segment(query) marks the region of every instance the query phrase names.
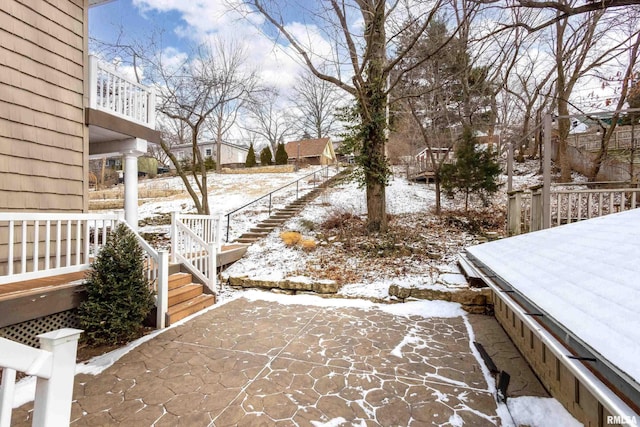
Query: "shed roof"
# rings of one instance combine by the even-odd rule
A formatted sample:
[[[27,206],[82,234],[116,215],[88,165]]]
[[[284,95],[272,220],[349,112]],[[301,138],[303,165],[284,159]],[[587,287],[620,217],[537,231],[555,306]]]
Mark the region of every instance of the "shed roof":
[[[311,157],[320,157],[323,153],[328,143],[330,143],[330,138],[320,138],[316,139],[304,139],[297,141],[288,142],[285,146],[286,151],[289,158],[298,158],[298,146],[299,148],[300,158]]]
[[[640,377],[640,317],[637,313],[640,309],[640,209],[633,210],[496,241],[468,248],[467,252],[476,263],[481,263],[504,282],[584,343],[594,351],[623,372],[635,382],[634,388],[638,389]]]

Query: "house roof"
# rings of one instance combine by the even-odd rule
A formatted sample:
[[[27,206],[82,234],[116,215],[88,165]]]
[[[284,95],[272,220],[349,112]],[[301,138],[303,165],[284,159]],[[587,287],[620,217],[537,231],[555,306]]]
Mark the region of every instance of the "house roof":
[[[248,152],[249,147],[222,141],[220,145],[225,146],[241,151]],[[216,145],[216,141],[198,141],[198,147],[208,147]],[[178,144],[171,147],[172,151],[174,149],[193,148],[191,143],[186,143],[184,144]]]
[[[318,139],[305,139],[297,141],[288,142],[285,146],[285,148],[289,158],[298,158],[298,146],[299,148],[300,158],[311,157],[320,157],[328,143],[330,143],[330,138],[320,138]]]
[[[546,316],[551,319],[597,355],[621,371],[633,388],[640,391],[640,318],[637,313],[640,295],[640,208],[628,211],[513,237],[468,248],[467,253],[475,264],[481,264],[493,273],[499,282],[508,284],[517,294],[523,296]]]

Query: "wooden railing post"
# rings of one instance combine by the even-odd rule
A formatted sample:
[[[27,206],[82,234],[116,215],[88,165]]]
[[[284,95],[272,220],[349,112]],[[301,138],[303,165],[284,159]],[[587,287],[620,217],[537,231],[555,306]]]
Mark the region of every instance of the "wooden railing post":
[[[76,363],[77,342],[83,330],[66,328],[38,335],[41,349],[52,353],[53,357],[52,373],[49,379],[38,377],[34,404],[33,425],[40,426],[60,426],[69,425]]]
[[[522,227],[521,223],[522,207],[522,190],[512,191],[508,193],[508,200],[507,219],[508,229],[507,231],[509,236],[521,234]]]
[[[543,199],[543,186],[531,187],[531,216],[530,231],[537,231],[543,229],[544,225],[543,218],[545,214],[545,210],[543,207],[544,202]]]

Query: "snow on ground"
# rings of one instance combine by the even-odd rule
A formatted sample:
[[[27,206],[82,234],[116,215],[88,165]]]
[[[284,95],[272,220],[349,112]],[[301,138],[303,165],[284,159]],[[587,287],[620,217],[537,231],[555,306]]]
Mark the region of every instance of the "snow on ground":
[[[399,275],[390,269],[364,281],[358,280],[345,282],[340,292],[343,296],[382,299],[389,299],[388,290],[392,284],[422,289],[447,290],[467,287],[466,280],[457,267],[454,255],[450,259],[440,260],[401,260],[402,268],[412,270]],[[250,247],[245,257],[233,265],[224,273],[224,277],[235,276],[245,276],[255,280],[281,280],[293,275],[305,274],[306,266],[312,263],[324,262],[325,252],[335,251],[335,245],[326,245],[310,253],[286,246],[276,231]],[[295,230],[317,237],[317,233],[304,231],[310,228],[317,229],[322,222],[329,217],[345,213],[364,216],[366,212],[365,191],[354,182],[346,182],[328,191],[305,207],[297,216],[283,225],[281,230]],[[397,216],[397,221],[402,221],[402,215],[428,214],[435,204],[435,193],[432,187],[422,184],[411,183],[400,176],[391,180],[386,192],[388,213]],[[372,260],[350,256],[347,252],[344,261],[353,272],[363,272]],[[455,203],[443,198],[443,207],[453,208]],[[446,245],[450,243],[441,240],[441,244]],[[467,244],[475,243],[471,239]]]
[[[223,287],[216,305],[209,309],[214,309],[227,302],[240,297],[273,301],[280,304],[306,304],[337,307],[346,306],[380,310],[399,316],[446,317],[463,316],[473,342],[473,332],[464,312],[458,304],[441,301],[424,301],[399,304],[378,304],[362,299],[325,299],[306,295],[288,296],[256,291],[239,291]],[[244,258],[229,268],[224,275],[246,275],[255,279],[276,280],[287,278],[297,280],[309,280],[306,276],[297,275],[314,256],[297,249],[286,247],[277,233],[271,233],[268,237],[251,246]],[[244,174],[224,175],[212,174],[209,180],[210,202],[214,214],[225,214],[258,197],[310,173],[315,169],[304,169],[296,173],[278,174]],[[444,259],[430,264],[428,269],[414,274],[401,274],[347,283],[342,287],[341,294],[350,297],[386,299],[390,285],[395,283],[411,287],[426,287],[441,290],[467,286],[454,262]],[[566,426],[581,425],[554,399],[521,397],[508,400],[508,405],[498,404],[498,412],[504,426],[530,425],[540,427],[561,425]],[[303,230],[310,224],[317,225],[326,217],[337,212],[361,215],[366,212],[365,192],[354,183],[343,183],[339,188],[326,192],[303,210],[299,216],[285,224],[285,228]],[[397,175],[387,189],[387,212],[399,216],[431,211],[435,203],[434,189],[422,184],[412,184]],[[168,225],[153,225],[153,219],[175,211],[194,212],[194,204],[186,193],[179,195],[148,201],[139,208],[139,219],[151,223],[142,227],[141,232],[168,233]],[[130,350],[163,331],[159,331],[131,343],[126,347],[78,365],[77,371],[95,374],[101,372]],[[268,215],[268,205],[264,204],[256,208],[248,209],[232,216],[230,241]],[[514,188],[522,188],[537,184],[540,180],[536,173],[537,161],[528,161],[524,165],[515,165]],[[142,188],[184,189],[181,179],[175,177],[144,181],[140,184]],[[14,407],[33,398],[33,385],[28,378],[17,384],[17,396]],[[283,205],[296,195],[296,186],[290,186],[281,192],[282,196],[271,201],[275,205]],[[443,198],[443,208],[456,208],[456,202]],[[301,194],[314,186],[307,180],[299,189]],[[457,247],[458,242],[441,237],[446,246]],[[343,420],[335,419],[320,425],[327,426],[340,425]],[[474,238],[463,235],[462,244],[475,244]],[[367,265],[357,264],[359,260],[354,260],[353,269],[366,269]],[[492,378],[486,374],[489,386],[495,388]],[[474,353],[481,367],[486,369],[479,355]],[[462,425],[462,419],[450,421],[452,425]],[[171,326],[181,325],[201,312]],[[395,348],[396,353],[400,353],[402,348]]]

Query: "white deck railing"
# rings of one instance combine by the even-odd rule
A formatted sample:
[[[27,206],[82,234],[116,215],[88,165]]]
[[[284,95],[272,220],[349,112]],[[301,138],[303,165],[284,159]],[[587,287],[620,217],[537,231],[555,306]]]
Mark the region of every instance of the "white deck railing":
[[[22,213],[0,213],[0,231],[5,235],[0,242],[0,285],[7,283],[40,278],[52,275],[59,275],[89,269],[92,258],[95,257],[106,240],[109,230],[113,228],[118,221],[118,214],[104,214]]]
[[[89,106],[94,109],[101,110],[151,128],[155,128],[155,91],[151,88],[136,82],[118,73],[115,69],[100,61],[94,56],[89,56]]]
[[[75,329],[63,329],[38,335],[41,349],[34,348],[2,338],[0,338],[0,365],[3,369],[0,387],[0,426],[9,426],[11,422],[16,373],[18,371],[37,377],[32,426],[68,426],[70,421],[73,389],[76,363],[77,342],[82,331]]]
[[[221,218],[216,216],[194,215],[185,215],[173,211],[171,229],[171,254],[173,262],[181,262],[213,292],[216,293],[217,257],[221,247]]]
[[[549,222],[551,227],[570,223],[633,209],[640,207],[640,188],[579,189],[555,188],[551,187],[550,197]],[[529,189],[510,192],[508,202],[508,230],[509,236],[542,229],[543,220],[543,204],[541,186],[537,186]]]
[[[91,263],[106,241],[109,233],[119,223],[126,223],[122,212],[102,214],[28,213],[9,213],[0,213],[0,285],[87,270],[91,267]],[[164,251],[156,251],[132,229],[145,257],[145,275],[150,285],[156,293],[158,311],[157,324],[158,328],[164,327],[168,301],[168,253]]]

